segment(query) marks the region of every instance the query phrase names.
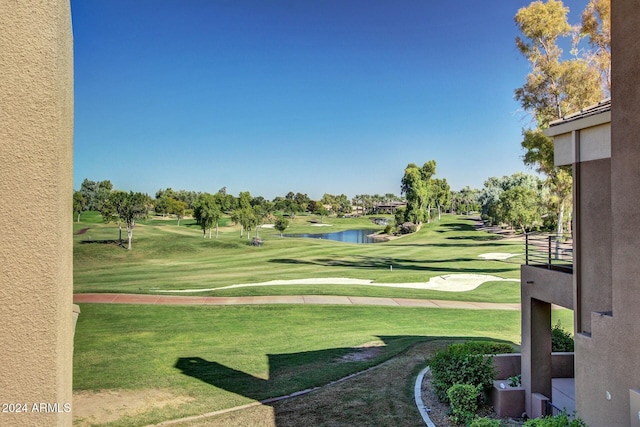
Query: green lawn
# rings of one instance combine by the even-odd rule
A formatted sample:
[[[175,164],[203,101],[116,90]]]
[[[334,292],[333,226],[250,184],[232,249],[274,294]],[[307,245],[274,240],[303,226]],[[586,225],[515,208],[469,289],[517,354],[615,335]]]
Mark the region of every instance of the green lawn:
[[[131,420],[131,425],[138,425],[223,409],[320,385],[379,363],[403,351],[416,342],[444,337],[487,338],[520,343],[520,312],[353,306],[230,306],[226,307],[105,305],[83,304],[76,329],[74,363],[74,390],[140,390],[153,389],[168,390],[176,396],[187,396],[192,400],[187,404],[157,409]],[[352,347],[373,342],[385,343],[383,350],[375,358],[362,362],[340,362],[338,358],[354,351]],[[554,317],[562,319],[564,324],[571,324],[571,312],[554,310]]]
[[[518,345],[520,338],[520,312],[508,311],[433,309],[401,307],[280,305],[266,306],[152,306],[82,304],[75,336],[74,371],[74,392],[86,392],[100,402],[97,392],[146,394],[153,389],[177,398],[160,407],[147,404],[137,414],[118,418],[112,425],[142,425],[228,408],[325,384],[396,356],[418,342],[451,337],[505,340]],[[330,277],[358,278],[394,283],[427,281],[431,277],[444,274],[467,273],[491,274],[504,278],[518,278],[522,256],[505,261],[486,261],[477,256],[489,252],[523,253],[522,243],[505,241],[475,229],[472,218],[445,215],[440,223],[426,224],[418,233],[385,243],[362,245],[298,238],[280,238],[275,230],[263,229],[260,234],[266,244],[252,248],[229,221],[220,231],[220,239],[203,239],[200,229],[190,220],[184,220],[179,228],[174,220],[155,218],[136,225],[132,251],[125,250],[116,243],[118,226],[102,223],[98,214],[88,212],[74,227],[74,292],[115,292],[152,293],[160,289],[209,288],[279,279]],[[512,282],[489,282],[470,292],[445,292],[364,286],[327,285],[246,287],[198,294],[236,296],[248,295],[317,294],[446,299],[499,302],[519,302],[519,284]],[[311,226],[312,216],[298,216],[287,231],[291,233],[320,232],[373,227],[369,218],[324,220],[333,226],[320,228]],[[346,363],[340,358],[355,351],[354,347],[374,343],[383,346],[373,359]],[[571,312],[554,309],[554,316],[571,325]],[[75,419],[80,426],[88,420]]]
[[[475,230],[473,220],[466,217],[445,215],[440,223],[427,224],[417,233],[384,243],[359,245],[322,240],[298,238],[281,238],[275,230],[263,229],[260,234],[265,243],[263,247],[252,247],[239,234],[239,228],[232,226],[222,227],[219,239],[204,239],[197,225],[191,220],[186,220],[178,227],[175,220],[155,219],[138,224],[134,231],[133,251],[127,251],[112,242],[118,237],[117,225],[100,223],[96,215],[84,214],[82,222],[74,224],[74,272],[75,292],[107,292],[152,293],[157,290],[214,288],[243,283],[253,283],[271,280],[328,277],[355,278],[394,283],[427,281],[431,277],[444,274],[467,273],[491,274],[504,278],[518,278],[522,256],[503,261],[482,260],[477,255],[489,252],[523,253],[522,243],[501,241],[494,235]],[[329,294],[420,298],[465,299],[480,301],[515,302],[519,301],[519,289],[516,283],[486,283],[474,292],[451,293],[357,286],[296,286],[249,288],[219,291],[202,295],[236,296],[241,295],[304,294]],[[318,219],[312,216],[298,216],[286,232],[295,233],[337,231],[349,228],[369,228],[374,226],[368,218],[324,219],[332,227],[312,227],[310,221]],[[89,228],[82,235],[77,232]]]

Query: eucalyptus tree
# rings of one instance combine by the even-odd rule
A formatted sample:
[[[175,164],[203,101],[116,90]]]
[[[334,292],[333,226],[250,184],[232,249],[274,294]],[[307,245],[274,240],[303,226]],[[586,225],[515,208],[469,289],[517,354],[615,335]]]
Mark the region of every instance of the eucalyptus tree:
[[[404,215],[406,220],[410,221],[417,224],[422,222],[425,218],[424,207],[427,197],[427,192],[426,183],[423,181],[420,169],[413,163],[409,163],[405,169],[403,177],[401,181],[401,190],[407,200],[407,207]]]
[[[522,146],[525,150],[524,163],[546,175],[557,202],[557,233],[562,234],[565,211],[570,206],[572,179],[570,170],[553,166],[553,141],[542,132],[552,121],[600,101],[604,97],[603,81],[610,86],[610,46],[608,0],[591,0],[583,16],[582,34],[588,37],[592,46],[603,47],[595,57],[598,61],[590,61],[590,54],[577,57],[578,49],[573,49],[574,57],[564,59],[559,43],[561,39],[575,34],[567,18],[568,10],[560,0],[549,0],[545,3],[537,1],[517,11],[515,21],[524,38],[516,37],[516,46],[531,65],[531,71],[527,76],[525,85],[515,90],[515,96],[524,110],[531,114],[535,122],[535,127],[523,130]]]
[[[540,195],[533,189],[520,186],[514,186],[500,193],[497,209],[498,214],[503,222],[509,225],[515,229],[518,228],[524,233],[542,223],[542,217],[540,208],[541,204]]]
[[[436,160],[431,160],[424,163],[420,169],[415,163],[410,163],[405,169],[403,177],[401,181],[401,191],[407,201],[407,207],[405,213],[406,220],[416,223],[421,223],[425,220],[429,221],[432,204],[436,204],[437,202],[435,197],[439,191],[436,187],[440,184],[433,180],[433,176],[436,172]]]
[[[73,194],[73,211],[77,216],[77,222],[80,222],[80,217],[82,212],[86,210],[87,203],[83,195],[80,191],[75,191]]]
[[[451,192],[450,187],[446,179],[441,179],[437,178],[432,180],[432,199],[437,207],[438,215],[438,220],[442,219],[441,218],[441,214],[444,207],[450,206],[451,200]]]
[[[85,178],[81,185],[80,192],[83,196],[86,205],[85,208],[90,211],[101,211],[102,205],[108,197],[113,188],[112,184],[109,180],[97,181],[92,181]]]
[[[208,193],[203,193],[194,201],[194,218],[203,231],[203,238],[206,238],[207,228],[209,231],[209,238],[211,239],[213,224],[216,223],[216,239],[218,236],[218,229],[217,225],[222,214],[214,196]]]

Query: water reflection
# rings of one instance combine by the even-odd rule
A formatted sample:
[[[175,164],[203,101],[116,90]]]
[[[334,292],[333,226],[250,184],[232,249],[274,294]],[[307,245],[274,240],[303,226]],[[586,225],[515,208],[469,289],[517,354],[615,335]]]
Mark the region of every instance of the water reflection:
[[[309,233],[299,234],[285,234],[284,237],[299,237],[308,238],[325,239],[349,243],[360,243],[364,244],[373,243],[378,243],[386,240],[373,238],[368,236],[375,233],[379,230],[373,229],[351,229],[337,232],[314,234]]]

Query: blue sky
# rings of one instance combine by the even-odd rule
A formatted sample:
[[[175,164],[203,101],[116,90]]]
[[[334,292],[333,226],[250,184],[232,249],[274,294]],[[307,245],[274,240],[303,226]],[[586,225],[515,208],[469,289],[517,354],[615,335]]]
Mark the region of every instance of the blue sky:
[[[529,171],[522,163],[521,130],[531,123],[513,98],[514,89],[523,84],[529,66],[516,49],[514,40],[518,33],[512,16],[530,1],[512,0],[401,1],[293,0],[72,0],[75,53],[75,98],[74,177],[76,190],[84,178],[111,181],[117,189],[147,192],[152,195],[161,188],[215,192],[224,185],[232,195],[244,190],[270,199],[293,190],[319,200],[323,193],[368,194],[400,193],[400,181],[406,164],[437,160],[437,177],[446,178],[454,191],[467,185],[481,189],[485,178]],[[586,1],[567,1],[574,24]]]

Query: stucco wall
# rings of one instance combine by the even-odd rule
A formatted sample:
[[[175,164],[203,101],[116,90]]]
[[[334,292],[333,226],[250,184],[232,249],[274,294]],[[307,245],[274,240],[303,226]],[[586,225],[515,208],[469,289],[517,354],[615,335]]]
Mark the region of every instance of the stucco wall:
[[[640,26],[640,0],[612,2],[612,68],[613,72],[612,93],[611,199],[612,237],[611,248],[612,316],[594,314],[591,318],[592,337],[578,336],[576,340],[576,402],[579,415],[591,426],[630,426],[630,389],[640,389],[640,352],[637,344],[640,333],[640,321],[638,315],[640,304],[640,166],[640,75],[640,44],[637,40],[637,30]]]
[[[2,371],[0,378],[0,403],[26,404],[26,413],[0,413],[0,425],[15,426],[38,426],[71,425],[72,349],[72,232],[71,219],[73,102],[73,74],[70,8],[69,0],[34,1],[0,1],[0,80],[0,231],[0,325],[0,364]]]
[[[580,184],[574,187],[581,193],[574,197],[580,201],[575,206],[580,209],[580,223],[579,228],[580,234],[577,240],[576,257],[581,260],[575,264],[581,269],[578,275],[580,281],[579,302],[575,315],[580,317],[581,330],[576,332],[591,332],[591,313],[595,311],[612,311],[611,268],[611,179],[611,159],[605,159],[592,161],[583,162],[576,166],[580,171]]]

